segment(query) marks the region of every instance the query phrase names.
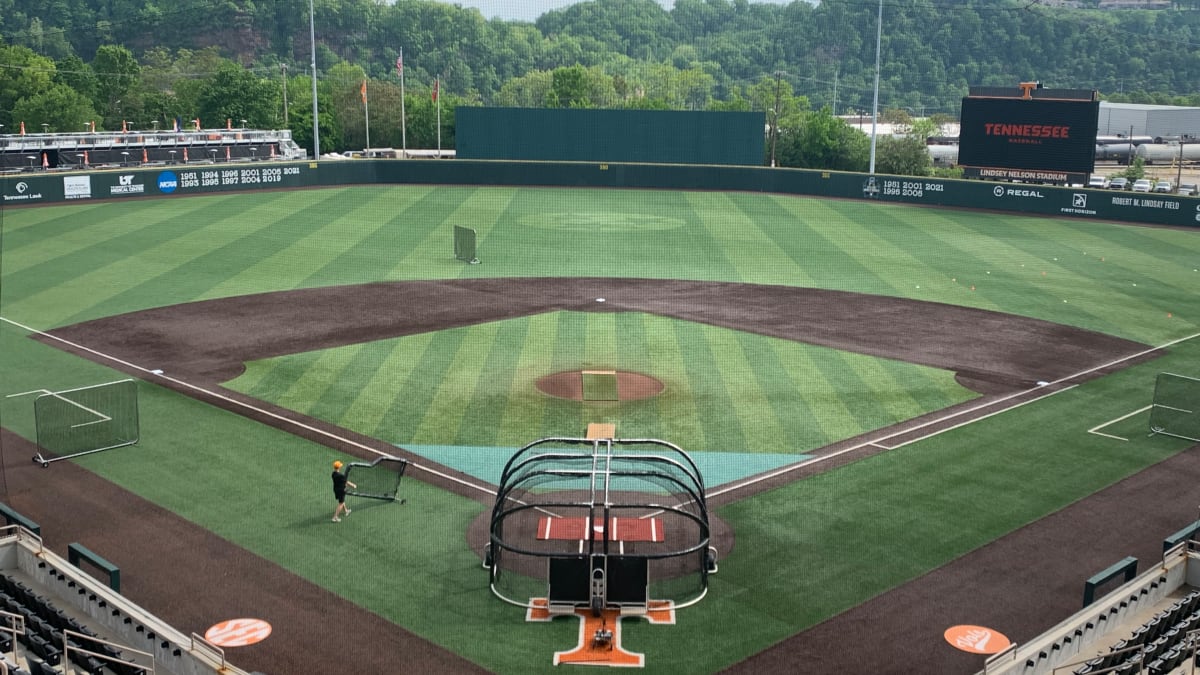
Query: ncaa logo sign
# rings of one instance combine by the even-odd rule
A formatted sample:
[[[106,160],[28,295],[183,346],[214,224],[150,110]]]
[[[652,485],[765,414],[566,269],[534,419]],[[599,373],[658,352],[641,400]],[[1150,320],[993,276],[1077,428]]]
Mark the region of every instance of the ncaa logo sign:
[[[171,171],[163,171],[157,178],[157,186],[160,191],[165,194],[173,193],[178,187],[178,179],[176,174]]]

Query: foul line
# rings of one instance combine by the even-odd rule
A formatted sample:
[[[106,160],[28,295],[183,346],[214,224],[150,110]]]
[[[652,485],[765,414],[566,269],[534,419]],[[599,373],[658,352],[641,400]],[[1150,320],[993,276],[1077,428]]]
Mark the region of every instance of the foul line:
[[[252,405],[173,377],[167,376],[160,371],[152,370],[116,357],[25,325],[1,316],[0,320],[27,331],[62,343],[104,359],[176,384],[187,389],[193,390],[253,412],[294,426],[380,456],[392,456],[376,449],[358,442]],[[409,462],[412,466],[437,476],[490,495],[496,495],[496,491],[415,463]]]
[[[1154,407],[1153,405],[1148,405],[1139,409],[1117,418],[1107,421],[1088,430],[1089,433],[1113,439],[1124,441],[1128,441],[1128,439],[1114,435],[1100,432],[1098,430],[1119,422],[1139,414]]]
[[[918,429],[941,423],[954,418],[1001,404],[1005,402],[1029,394],[1037,389],[1029,388],[970,408],[957,411],[925,422],[908,429],[898,431],[851,446],[835,452],[781,468],[744,481],[728,484],[723,488],[705,493],[707,497],[714,497],[762,482],[768,481],[798,470],[812,466],[867,447],[885,447],[878,444],[892,438],[908,434]],[[1082,376],[1200,337],[1200,332],[1161,344],[1157,347],[1152,347],[1058,379],[1044,384],[1039,384],[1037,388],[1063,383]],[[942,430],[914,440],[923,440],[944,432]],[[960,427],[982,418],[973,418],[952,428]],[[1013,409],[1019,406],[1012,406],[991,414],[990,416]]]

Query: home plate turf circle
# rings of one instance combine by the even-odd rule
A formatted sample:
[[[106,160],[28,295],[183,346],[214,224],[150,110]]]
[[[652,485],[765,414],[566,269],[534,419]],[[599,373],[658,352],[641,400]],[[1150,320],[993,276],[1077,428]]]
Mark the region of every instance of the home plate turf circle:
[[[574,212],[538,213],[529,215],[519,219],[522,224],[533,227],[586,232],[608,232],[658,231],[674,229],[685,226],[685,221],[679,218],[645,213],[632,213],[601,211],[582,211]]]
[[[627,401],[651,398],[662,393],[666,387],[663,382],[651,376],[635,372],[621,371],[613,371],[616,377],[618,401]],[[541,377],[536,382],[537,389],[545,394],[559,398],[577,401],[584,401],[583,380],[584,371],[575,370],[556,373]]]

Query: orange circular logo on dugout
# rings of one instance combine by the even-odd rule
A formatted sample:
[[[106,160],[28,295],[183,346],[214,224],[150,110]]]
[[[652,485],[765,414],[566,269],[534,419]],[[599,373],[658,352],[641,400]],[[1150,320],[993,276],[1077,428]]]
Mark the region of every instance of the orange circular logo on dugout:
[[[1011,642],[1006,636],[992,629],[974,625],[958,625],[948,628],[944,633],[945,640],[953,646],[963,651],[978,654],[995,654],[1010,646]]]

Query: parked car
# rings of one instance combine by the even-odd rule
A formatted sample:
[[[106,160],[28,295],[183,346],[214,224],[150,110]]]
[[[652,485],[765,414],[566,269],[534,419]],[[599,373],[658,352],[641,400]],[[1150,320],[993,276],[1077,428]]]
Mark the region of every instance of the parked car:
[[[1153,192],[1160,193],[1168,193],[1172,192],[1173,187],[1170,181],[1166,180],[1158,180],[1154,185]]]
[[[1123,177],[1116,177],[1111,179],[1108,185],[1109,189],[1122,190],[1128,189],[1129,185],[1127,179]]]
[[[1191,196],[1195,196],[1200,194],[1197,184],[1193,183],[1181,183],[1177,191],[1178,195]]]
[[[1108,180],[1105,176],[1099,175],[1092,175],[1089,180],[1088,184],[1088,188],[1103,189],[1108,187]]]
[[[1149,179],[1142,178],[1144,179],[1138,179],[1133,183],[1132,190],[1134,192],[1140,192],[1147,193],[1151,191],[1153,184]]]

